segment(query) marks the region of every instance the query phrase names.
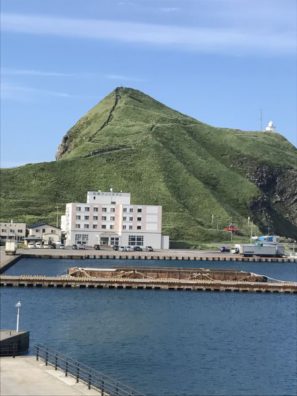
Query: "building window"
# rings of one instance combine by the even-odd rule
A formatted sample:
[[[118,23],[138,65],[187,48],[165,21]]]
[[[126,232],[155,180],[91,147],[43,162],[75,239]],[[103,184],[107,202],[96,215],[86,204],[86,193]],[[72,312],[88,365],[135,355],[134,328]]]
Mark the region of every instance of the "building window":
[[[105,207],[103,207],[102,210],[102,212],[107,212],[107,208]]]
[[[114,226],[112,225],[110,225],[110,229],[114,229]]]
[[[125,215],[123,218],[123,221],[126,221],[127,219],[127,217]]]
[[[88,240],[88,234],[75,234],[75,243],[80,244],[87,244]]]
[[[20,229],[18,229],[18,233],[22,233],[23,231]]]
[[[106,225],[103,224],[102,227],[102,229],[106,229]]]
[[[45,233],[47,231],[44,229],[42,229],[42,233]]]
[[[137,226],[137,229],[140,230],[141,230],[141,226]]]
[[[90,208],[89,207],[85,207],[85,211],[88,212],[90,211]]]
[[[143,219],[141,217],[137,217],[137,221],[141,221]]]
[[[98,220],[98,216],[93,216],[93,220]]]
[[[115,219],[114,215],[113,217],[112,215],[110,218],[110,221],[114,221]]]
[[[77,211],[81,211],[81,207],[77,207],[76,209]]]
[[[116,204],[116,202],[115,201],[111,201],[111,204]]]
[[[131,246],[143,246],[143,236],[131,235],[129,235],[128,245],[129,244]]]
[[[129,217],[129,221],[133,221],[133,217]]]
[[[6,229],[2,229],[1,232],[6,233]]]
[[[94,207],[93,210],[94,212],[98,212],[98,208],[96,207]]]
[[[84,220],[89,220],[89,216],[84,216]]]
[[[123,208],[123,212],[127,212],[127,208]]]
[[[106,221],[106,216],[103,216],[101,217],[102,221]]]
[[[89,228],[89,225],[88,224],[84,224],[84,228],[87,229]]]
[[[132,228],[132,225],[129,225],[129,230],[132,230],[133,226]]]
[[[133,208],[130,208],[129,212],[130,211],[131,214],[133,212]]]
[[[38,232],[41,230],[37,229],[35,231],[36,233],[40,233]]]
[[[80,228],[80,224],[76,224],[75,227],[76,228],[80,229],[78,228]]]
[[[117,237],[111,237],[110,240],[110,244],[113,245],[118,245],[119,243],[119,238]]]
[[[80,220],[81,218],[81,216],[80,215],[76,215],[76,220]]]
[[[123,230],[126,230],[126,225],[123,225],[122,229],[123,227]]]
[[[139,213],[143,212],[142,211],[142,208],[138,208],[137,211]]]
[[[93,229],[97,229],[97,225],[93,225]]]
[[[111,207],[110,212],[114,213],[115,212],[115,208],[112,208]]]

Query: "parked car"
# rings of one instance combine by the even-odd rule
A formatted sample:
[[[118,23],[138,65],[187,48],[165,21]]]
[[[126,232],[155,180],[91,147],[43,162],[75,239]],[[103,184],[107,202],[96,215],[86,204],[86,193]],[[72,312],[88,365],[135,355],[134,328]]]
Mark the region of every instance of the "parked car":
[[[113,250],[118,251],[119,250],[119,246],[117,245],[113,245],[112,248]]]
[[[35,245],[36,248],[42,248],[42,243],[40,242],[36,242]]]
[[[133,247],[129,246],[125,246],[125,251],[129,252],[133,251]]]
[[[154,251],[152,247],[153,246],[146,246],[145,250],[151,252],[153,252]]]
[[[76,250],[78,248],[76,244],[73,244],[72,247],[72,249]]]
[[[47,244],[47,243],[43,245],[43,248],[46,249],[53,249],[54,248],[52,244]]]
[[[125,247],[123,246],[119,246],[118,250],[122,252],[125,251]]]
[[[230,248],[225,246],[223,246],[220,248],[220,252],[230,252]]]
[[[79,250],[85,250],[86,248],[87,247],[83,244],[79,244],[78,247]]]
[[[95,244],[94,247],[95,250],[100,250],[100,245],[99,244]]]
[[[142,247],[138,246],[134,246],[133,249],[135,251],[143,251]]]
[[[28,245],[29,250],[30,249],[35,248],[35,243],[33,242],[29,242]]]

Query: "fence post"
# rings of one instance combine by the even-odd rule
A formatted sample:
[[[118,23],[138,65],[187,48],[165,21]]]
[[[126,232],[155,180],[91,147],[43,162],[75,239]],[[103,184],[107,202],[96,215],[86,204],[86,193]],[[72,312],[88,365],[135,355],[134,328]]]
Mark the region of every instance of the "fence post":
[[[38,362],[39,358],[39,346],[37,346],[36,349],[36,359]]]
[[[55,358],[55,370],[57,370],[57,362],[58,358],[56,353]]]
[[[89,374],[88,377],[88,389],[91,389],[91,374]]]
[[[101,383],[101,396],[104,396],[104,380],[102,380]]]
[[[66,378],[68,375],[68,361],[66,360],[65,373]]]
[[[45,359],[46,367],[48,364],[48,350],[46,350]]]

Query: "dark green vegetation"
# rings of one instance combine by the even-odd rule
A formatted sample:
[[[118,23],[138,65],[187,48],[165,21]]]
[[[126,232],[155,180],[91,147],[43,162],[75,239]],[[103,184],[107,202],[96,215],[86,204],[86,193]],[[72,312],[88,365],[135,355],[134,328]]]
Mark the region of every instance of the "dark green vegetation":
[[[198,242],[229,239],[229,235],[222,228],[232,222],[238,225],[243,235],[249,235],[251,231],[248,216],[254,224],[254,231],[267,232],[267,226],[271,232],[297,238],[297,150],[278,133],[250,132],[212,127],[173,110],[142,93],[133,89],[117,88],[84,116],[64,137],[57,154],[57,161],[23,166],[18,168],[1,170],[1,182],[2,220],[21,220],[30,223],[43,220],[56,224],[56,205],[61,215],[67,202],[85,202],[87,191],[99,190],[129,191],[132,195],[132,203],[161,204],[163,208],[163,232],[182,245],[195,246]]]

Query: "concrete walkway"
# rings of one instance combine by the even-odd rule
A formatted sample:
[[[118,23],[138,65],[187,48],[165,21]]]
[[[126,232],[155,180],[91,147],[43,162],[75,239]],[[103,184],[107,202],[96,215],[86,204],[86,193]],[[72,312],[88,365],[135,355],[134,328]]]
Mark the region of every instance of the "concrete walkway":
[[[65,377],[65,375],[62,371],[56,370],[50,366],[45,366],[45,363],[41,361],[36,361],[36,358],[32,356],[20,356],[15,358],[9,357],[0,357],[0,396],[64,396],[87,395],[101,395],[101,393],[93,389],[89,390],[86,384],[82,383],[77,384],[74,378],[70,377]]]

